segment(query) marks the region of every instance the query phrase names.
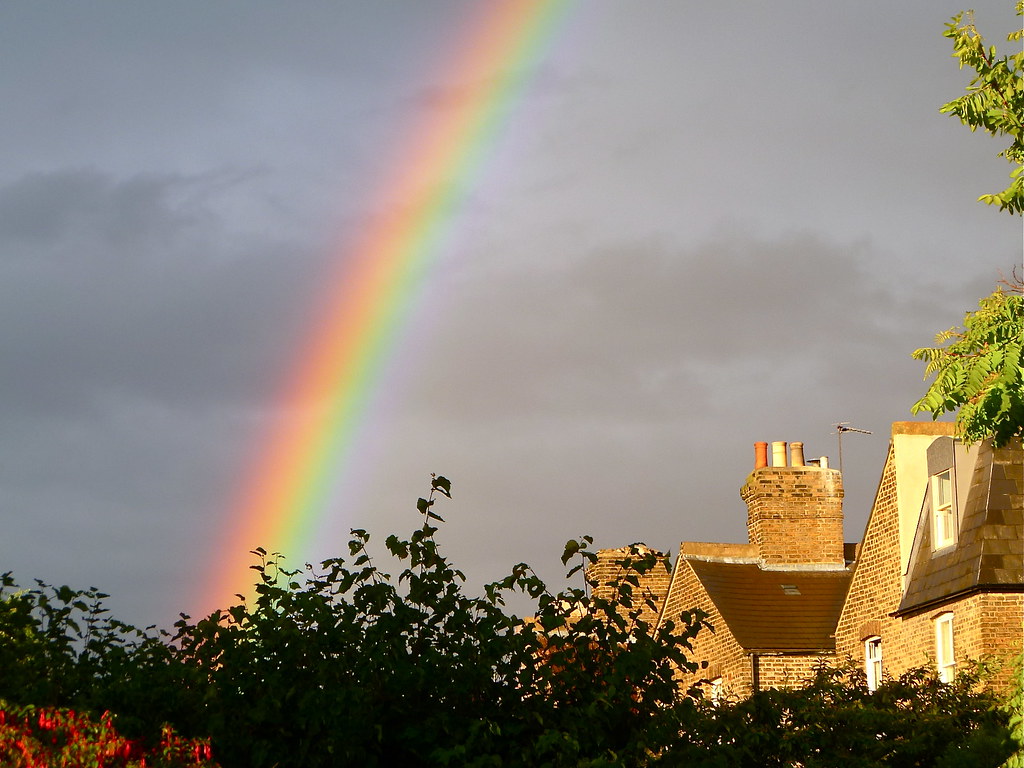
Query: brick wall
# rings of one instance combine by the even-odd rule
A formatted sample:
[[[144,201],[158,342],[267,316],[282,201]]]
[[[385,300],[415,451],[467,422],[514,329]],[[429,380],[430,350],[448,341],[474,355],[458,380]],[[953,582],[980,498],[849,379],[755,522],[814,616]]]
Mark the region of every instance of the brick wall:
[[[892,654],[895,663],[898,648],[901,644],[899,622],[890,615],[898,608],[902,592],[902,581],[895,464],[893,449],[890,445],[874,505],[859,552],[859,556],[836,631],[837,657],[841,660],[849,658],[863,665],[863,640],[870,636],[881,636],[885,663]]]
[[[822,565],[842,567],[844,563],[842,499],[844,495],[840,473],[836,470],[813,467],[763,467],[751,473],[739,494],[748,507],[748,534],[750,543],[758,547],[759,557],[767,567]]]
[[[591,582],[594,596],[617,601],[617,590],[621,589],[621,579],[628,574],[638,576],[639,586],[631,585],[633,605],[643,608],[639,619],[654,626],[668,593],[671,579],[670,561],[667,555],[641,544],[613,549],[605,549],[597,551],[598,561],[587,567],[587,578]],[[642,575],[626,569],[623,563],[628,559],[636,560],[652,554],[656,561],[653,567]],[[655,605],[654,609],[645,604],[648,599]],[[624,615],[630,611],[623,606],[620,610]]]
[[[816,667],[824,663],[832,663],[835,657],[831,654],[811,654],[809,655],[759,655],[757,661],[759,689],[797,687],[813,678]]]
[[[890,660],[883,637],[883,662],[886,674],[896,676],[910,668],[933,663],[936,655],[935,636],[935,618],[948,611],[953,614],[953,633],[954,655],[959,665],[968,660],[985,660],[994,666],[994,676],[990,683],[997,689],[1010,683],[1014,659],[1021,653],[1024,618],[1024,594],[980,592],[907,617],[900,621],[899,630]]]
[[[899,618],[894,617],[903,596],[905,570],[927,482],[926,448],[935,437],[952,433],[951,424],[910,422],[893,424],[893,435],[849,589],[836,630],[836,661],[850,659],[863,668],[865,638],[881,637],[884,674],[895,677],[909,669],[935,661],[935,617],[946,612],[953,612],[954,654],[958,660],[986,658],[1005,665],[992,682],[998,686],[1010,680],[1012,659],[1021,652],[1024,636],[1024,594],[1012,591],[975,593]],[[678,621],[679,614],[699,608],[716,631],[702,630],[693,642],[690,660],[706,663],[696,674],[679,671],[680,684],[687,687],[700,681],[720,678],[726,695],[747,696],[754,688],[752,656],[737,643],[686,558],[759,563],[766,568],[844,567],[841,475],[835,470],[799,467],[759,467],[747,479],[740,493],[748,508],[749,545],[683,544],[671,586],[667,571],[659,567],[644,586],[665,601],[660,620]],[[819,654],[801,656],[759,654],[757,659],[759,688],[797,685],[813,676],[815,666],[831,657]],[[622,557],[625,549],[604,551],[591,572],[605,584],[618,574],[614,560]],[[1024,478],[1024,466],[1016,457],[1005,473],[1018,489]],[[1003,489],[1016,511],[1024,503],[1018,490]]]
[[[678,676],[681,686],[688,688],[702,679],[722,678],[723,690],[727,695],[740,696],[750,695],[752,682],[750,660],[742,648],[729,631],[721,615],[686,560],[681,557],[676,565],[675,584],[663,611],[662,621],[669,619],[679,624],[680,613],[699,609],[707,615],[707,620],[714,629],[702,629],[694,640],[690,660],[705,664],[704,668],[693,674],[680,670]]]
[[[669,618],[675,621],[681,612],[699,609],[707,614],[707,620],[714,630],[702,629],[695,638],[689,658],[703,665],[695,674],[680,670],[677,676],[682,687],[687,688],[704,680],[721,679],[723,693],[729,698],[742,698],[750,695],[754,689],[754,672],[752,655],[738,643],[686,559],[682,557],[676,566],[675,583],[664,609],[662,620]],[[783,655],[759,654],[757,660],[759,688],[796,686],[811,678],[816,665],[835,658],[832,654]]]

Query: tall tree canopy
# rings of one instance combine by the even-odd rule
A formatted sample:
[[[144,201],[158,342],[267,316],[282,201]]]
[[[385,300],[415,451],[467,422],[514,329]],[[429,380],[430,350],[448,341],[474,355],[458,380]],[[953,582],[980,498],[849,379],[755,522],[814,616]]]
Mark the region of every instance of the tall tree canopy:
[[[1011,183],[1003,192],[982,195],[979,200],[989,204],[998,204],[1000,209],[1016,214],[1024,213],[1024,50],[1018,45],[1018,52],[1000,57],[994,46],[986,47],[984,39],[975,26],[972,12],[967,11],[953,17],[944,34],[954,42],[954,57],[959,59],[961,69],[970,68],[976,73],[967,88],[967,93],[942,107],[941,112],[955,115],[973,131],[981,128],[994,136],[1008,136],[1012,144],[999,154],[1015,166],[1011,173]],[[1024,37],[1024,30],[1019,29],[1008,35],[1008,41],[1019,43]],[[1017,15],[1024,16],[1024,0],[1018,0],[1016,7]]]
[[[1024,434],[1024,374],[1021,357],[1024,340],[1024,287],[1020,281],[1008,281],[992,294],[980,300],[978,310],[966,314],[963,328],[954,328],[938,334],[936,343],[943,346],[917,349],[913,354],[915,358],[927,362],[926,375],[936,374],[926,394],[911,408],[913,413],[928,411],[936,417],[945,412],[956,412],[960,437],[970,443],[991,437],[997,446],[1005,445],[1011,438]]]
[[[1024,433],[1024,373],[1021,368],[1021,355],[1024,344],[1024,283],[1015,275],[979,302],[979,310],[966,313],[963,328],[953,328],[936,335],[936,346],[917,349],[912,356],[927,363],[925,376],[935,376],[926,394],[911,407],[914,414],[927,410],[935,417],[947,412],[956,412],[960,436],[969,443],[992,437],[997,447]],[[986,47],[983,36],[977,31],[971,11],[954,16],[944,34],[954,42],[954,57],[959,59],[961,69],[968,67],[976,71],[963,96],[942,106],[941,112],[955,115],[973,131],[982,128],[994,136],[1009,136],[1012,144],[999,154],[1016,166],[1011,172],[1011,184],[1000,193],[982,195],[979,200],[1014,214],[1024,214],[1024,50],[1019,44],[1024,38],[1024,29],[1009,34],[1007,40],[1018,43],[1019,52],[998,56],[995,46]],[[1017,0],[1017,17],[1024,17],[1024,0]]]

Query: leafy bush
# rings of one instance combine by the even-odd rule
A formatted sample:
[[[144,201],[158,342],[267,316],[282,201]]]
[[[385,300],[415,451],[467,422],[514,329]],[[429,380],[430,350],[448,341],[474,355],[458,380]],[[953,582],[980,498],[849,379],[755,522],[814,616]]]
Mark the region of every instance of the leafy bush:
[[[802,689],[761,691],[748,700],[716,705],[679,686],[675,674],[700,668],[690,656],[692,639],[705,625],[699,613],[683,613],[653,626],[645,620],[654,605],[643,589],[644,576],[668,562],[634,546],[617,561],[618,579],[553,593],[526,564],[518,564],[507,577],[487,586],[481,598],[464,594],[465,576],[439,551],[435,497],[451,495],[448,480],[435,476],[430,495],[416,505],[423,522],[408,538],[388,537],[385,548],[398,567],[395,577],[372,561],[366,531],[354,530],[347,557],[290,570],[279,557],[258,549],[256,597],[194,622],[183,615],[172,636],[135,629],[107,617],[100,592],[47,587],[21,590],[5,575],[0,590],[0,696],[15,706],[73,707],[77,712],[115,712],[118,730],[152,758],[173,743],[191,748],[208,743],[226,768],[348,766],[869,766],[998,765],[1010,752],[1008,716],[970,674],[947,686],[925,671],[916,671],[868,692],[861,672],[823,667]],[[597,559],[588,536],[568,543],[562,558],[572,576]],[[527,594],[538,606],[534,615],[522,619],[505,611],[505,598],[514,591]],[[10,743],[0,749],[0,764],[30,765]],[[100,715],[100,731],[112,721]],[[108,743],[99,735],[84,742]]]
[[[173,721],[177,727],[192,736],[202,736],[204,725],[195,719],[202,707],[194,694],[195,671],[178,660],[166,633],[140,630],[111,617],[102,602],[108,596],[94,588],[76,591],[67,586],[53,587],[38,580],[32,589],[20,589],[10,573],[0,574],[0,699],[12,704],[72,708],[81,711],[120,713],[117,726],[127,735],[153,744],[160,738],[162,724]]]
[[[424,524],[407,539],[389,536],[385,546],[402,568],[395,579],[371,562],[366,531],[353,531],[349,559],[335,558],[301,572],[285,568],[279,559],[259,550],[257,597],[251,607],[244,602],[192,625],[183,619],[174,640],[181,659],[203,672],[208,729],[226,765],[252,766],[293,765],[640,765],[675,740],[693,706],[672,679],[677,666],[695,668],[684,655],[701,622],[694,616],[679,616],[681,631],[654,631],[639,621],[643,602],[632,603],[632,582],[655,562],[641,557],[623,564],[625,577],[614,599],[598,599],[577,588],[553,595],[529,567],[520,563],[507,578],[486,587],[486,597],[469,597],[461,590],[465,578],[438,549],[434,495],[449,496],[449,481],[435,476],[430,497],[418,501]],[[518,589],[539,601],[537,614],[526,621],[503,611],[504,595]],[[594,559],[586,539],[567,548],[566,558]]]
[[[675,751],[675,759],[688,759],[680,765],[830,768],[866,768],[874,766],[964,766],[996,768],[1015,750],[1007,726],[1007,714],[999,708],[998,698],[981,684],[983,672],[980,666],[961,672],[951,684],[941,683],[932,669],[916,668],[869,691],[863,671],[852,667],[839,668],[822,665],[816,671],[814,677],[799,688],[762,690],[747,699],[708,708],[688,735],[689,745]]]

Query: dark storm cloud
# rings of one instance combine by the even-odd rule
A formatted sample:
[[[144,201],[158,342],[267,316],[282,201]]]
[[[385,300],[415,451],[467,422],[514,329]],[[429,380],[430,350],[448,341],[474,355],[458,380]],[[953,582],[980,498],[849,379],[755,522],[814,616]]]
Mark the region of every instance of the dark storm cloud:
[[[0,409],[5,429],[0,451],[0,481],[7,511],[27,541],[45,544],[55,562],[73,564],[76,552],[116,551],[108,567],[136,575],[142,590],[185,578],[183,568],[207,544],[217,512],[229,503],[223,477],[248,456],[268,396],[281,383],[266,371],[280,370],[305,315],[310,263],[315,260],[309,246],[231,231],[217,208],[249,176],[216,172],[198,177],[150,174],[120,179],[90,169],[29,175],[0,189]],[[104,562],[90,560],[84,571],[94,583],[120,578],[114,573],[99,574]],[[46,577],[71,581],[81,579],[62,565]]]
[[[729,233],[685,249],[662,242],[624,242],[574,259],[521,269],[510,263],[499,279],[474,284],[440,342],[456,368],[438,366],[428,401],[450,405],[454,414],[472,418],[504,408],[518,413],[551,416],[575,413],[585,419],[596,414],[663,414],[684,396],[693,408],[732,391],[740,399],[753,387],[789,371],[799,371],[806,387],[829,384],[848,388],[851,397],[864,386],[860,377],[848,376],[838,383],[834,371],[858,359],[863,370],[878,364],[913,370],[909,351],[930,342],[934,329],[962,314],[948,311],[977,285],[928,284],[915,293],[896,290],[884,271],[870,268],[881,259],[870,243],[837,244],[811,233],[797,233],[776,239]],[[457,398],[444,398],[453,389],[445,371],[465,385]],[[636,395],[624,401],[622,392]]]
[[[255,382],[267,383],[258,376],[284,349],[302,318],[303,304],[294,298],[309,291],[309,246],[228,234],[214,209],[219,192],[242,181],[217,175],[196,178],[151,175],[118,180],[91,170],[31,175],[0,189],[0,348],[3,359],[4,408],[25,418],[97,407],[98,398],[111,393],[165,403],[188,403],[197,410],[219,404],[245,406],[244,394],[256,395]]]
[[[554,559],[556,543],[586,530],[607,545],[640,539],[670,549],[680,540],[742,540],[744,518],[737,491],[749,468],[755,440],[805,440],[809,456],[828,455],[838,462],[834,422],[848,421],[875,434],[846,440],[847,533],[851,540],[861,535],[892,421],[911,419],[909,407],[923,391],[922,365],[909,357],[914,348],[931,343],[935,330],[956,322],[994,285],[996,269],[966,270],[962,280],[931,279],[924,270],[915,284],[899,285],[884,266],[894,254],[868,239],[846,244],[807,230],[778,237],[758,234],[749,228],[683,247],[660,240],[625,241],[562,258],[488,265],[489,278],[453,283],[450,311],[440,326],[430,363],[419,369],[410,404],[419,415],[401,423],[424,438],[422,451],[408,450],[406,472],[414,476],[416,464],[456,473],[459,511],[487,509],[488,520],[516,522],[500,535],[505,547]],[[531,531],[550,530],[550,541],[538,542]],[[392,508],[404,509],[397,494]]]
[[[902,419],[922,388],[921,367],[908,353],[962,317],[1019,256],[1020,228],[973,201],[1006,178],[997,147],[936,113],[964,85],[940,33],[948,12],[923,3],[684,4],[652,1],[640,7],[598,2],[578,4],[500,127],[428,281],[427,294],[378,393],[387,403],[357,447],[368,469],[330,512],[337,529],[356,522],[378,533],[403,530],[429,471],[448,472],[457,484],[446,545],[466,572],[492,575],[518,560],[557,562],[560,540],[588,531],[609,547],[640,539],[670,549],[680,539],[741,540],[744,519],[738,493],[755,439],[804,439],[810,455],[836,452],[832,423],[845,419],[876,432],[845,445],[851,538],[867,511],[891,420]],[[128,620],[166,620],[183,607],[212,551],[211,534],[280,410],[275,396],[304,336],[325,276],[369,218],[392,214],[378,184],[415,145],[421,130],[488,73],[444,71],[478,3],[250,2],[245,9],[201,2],[129,5],[100,1],[86,4],[10,3],[0,6],[0,98],[8,107],[0,134],[0,486],[5,514],[0,569],[80,585],[94,582],[129,605]],[[1003,1],[979,10],[978,23],[1007,29],[1013,7]]]
[[[281,383],[267,371],[283,371],[297,328],[305,324],[314,253],[309,244],[274,240],[258,228],[240,233],[220,211],[251,174],[213,173],[200,176],[149,174],[120,179],[91,169],[31,174],[0,189],[0,405],[5,435],[0,444],[0,483],[9,520],[16,521],[21,540],[46,549],[54,564],[43,574],[47,579],[108,585],[123,578],[138,585],[139,595],[159,593],[163,585],[188,583],[195,560],[204,556],[220,511],[231,503],[224,474],[234,475],[250,454],[268,398]],[[26,567],[14,549],[7,553],[7,565]],[[179,610],[182,604],[171,602],[153,611]]]

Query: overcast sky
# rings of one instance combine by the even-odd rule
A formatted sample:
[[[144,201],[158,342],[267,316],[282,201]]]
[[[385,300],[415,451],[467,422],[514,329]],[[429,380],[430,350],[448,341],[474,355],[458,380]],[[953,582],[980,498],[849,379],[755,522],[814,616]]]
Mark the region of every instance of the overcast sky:
[[[754,441],[803,440],[808,457],[837,454],[836,421],[874,432],[844,437],[847,540],[860,539],[883,463],[891,422],[904,419],[925,385],[910,352],[962,318],[1021,258],[1022,222],[974,201],[1008,183],[1002,145],[937,112],[967,84],[941,32],[959,5],[933,2],[588,2],[575,2],[488,154],[390,367],[361,445],[358,478],[337,501],[318,556],[342,554],[350,525],[378,536],[409,530],[432,471],[452,478],[455,499],[444,503],[444,546],[475,584],[500,577],[522,559],[554,578],[563,541],[587,532],[608,547],[639,541],[674,553],[680,541],[744,541],[746,517],[738,491],[752,466]],[[439,70],[478,2],[3,3],[0,13],[0,426],[0,572],[108,591],[115,614],[130,622],[167,624],[191,610],[229,504],[279,413],[280,388],[311,323],[319,283],[374,214],[368,193],[415,138],[409,131],[449,105],[444,97],[484,75]],[[999,44],[1016,21],[1009,1],[974,2],[979,26]]]

